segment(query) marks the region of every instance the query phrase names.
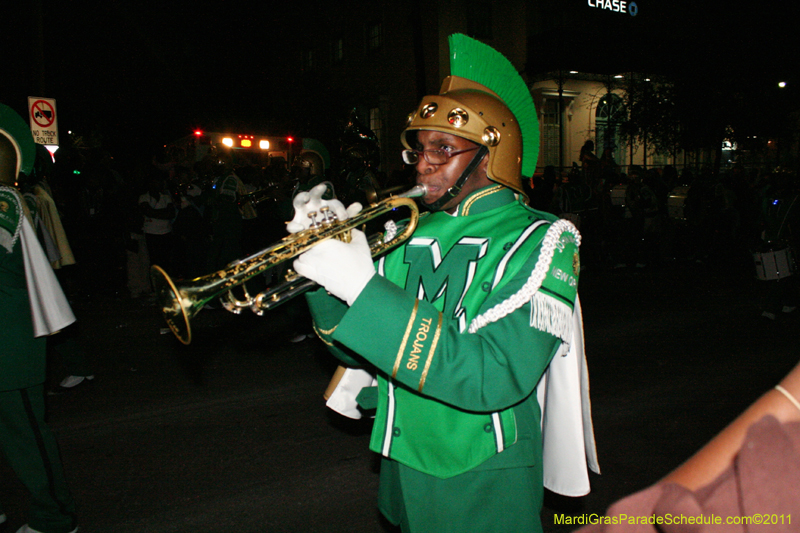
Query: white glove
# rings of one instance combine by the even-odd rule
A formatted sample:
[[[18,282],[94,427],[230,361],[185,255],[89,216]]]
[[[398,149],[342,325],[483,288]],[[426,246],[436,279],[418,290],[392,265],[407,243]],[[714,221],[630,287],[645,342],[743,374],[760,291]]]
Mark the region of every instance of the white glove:
[[[317,212],[317,221],[322,223],[322,217],[319,210],[326,205],[331,212],[335,214],[338,220],[344,220],[351,217],[356,214],[361,210],[361,204],[357,203],[351,204],[346,210],[341,201],[336,199],[328,200],[321,198],[328,191],[328,185],[325,183],[321,183],[307,192],[301,192],[296,195],[293,200],[293,205],[295,212],[294,219],[287,224],[287,231],[290,233],[296,233],[308,229],[311,223],[311,219],[307,215],[312,212]]]
[[[351,233],[351,242],[345,243],[335,239],[329,239],[313,247],[298,257],[293,264],[294,269],[298,274],[314,281],[326,289],[329,293],[346,302],[349,306],[353,304],[361,292],[376,272],[373,263],[371,252],[366,236],[362,231],[353,229]]]

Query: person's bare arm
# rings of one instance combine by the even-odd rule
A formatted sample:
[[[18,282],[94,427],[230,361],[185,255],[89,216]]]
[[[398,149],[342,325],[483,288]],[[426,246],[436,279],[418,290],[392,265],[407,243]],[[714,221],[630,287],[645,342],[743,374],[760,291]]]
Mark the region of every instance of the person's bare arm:
[[[740,448],[750,425],[767,415],[772,415],[781,423],[800,421],[800,409],[778,389],[772,389],[762,396],[721,432],[683,464],[666,476],[662,481],[676,483],[694,491],[706,485],[718,477],[732,462]],[[780,386],[798,401],[800,401],[800,363],[781,381]]]

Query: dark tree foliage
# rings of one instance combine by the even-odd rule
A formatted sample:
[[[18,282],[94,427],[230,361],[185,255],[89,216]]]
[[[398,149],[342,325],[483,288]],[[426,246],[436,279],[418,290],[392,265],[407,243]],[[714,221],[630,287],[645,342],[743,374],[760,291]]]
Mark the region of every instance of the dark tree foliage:
[[[623,98],[628,114],[627,120],[620,125],[620,135],[628,144],[641,146],[644,151],[645,165],[649,154],[667,154],[674,155],[680,148],[682,143],[679,110],[676,103],[675,85],[663,78],[630,73],[625,79],[622,85],[624,92]]]

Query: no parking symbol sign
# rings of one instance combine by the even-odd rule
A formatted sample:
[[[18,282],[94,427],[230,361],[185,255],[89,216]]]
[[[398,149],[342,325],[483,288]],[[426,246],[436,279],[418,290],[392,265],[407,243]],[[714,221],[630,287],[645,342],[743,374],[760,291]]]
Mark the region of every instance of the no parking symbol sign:
[[[36,97],[28,97],[28,104],[31,130],[36,143],[46,145],[58,145],[58,135],[57,122],[56,103],[55,99]]]

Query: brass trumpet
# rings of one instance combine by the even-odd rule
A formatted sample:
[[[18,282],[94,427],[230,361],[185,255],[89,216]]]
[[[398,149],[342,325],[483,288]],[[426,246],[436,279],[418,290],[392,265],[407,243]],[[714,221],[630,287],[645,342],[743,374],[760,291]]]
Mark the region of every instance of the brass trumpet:
[[[244,209],[245,205],[249,204],[254,207],[267,200],[278,200],[291,197],[291,187],[287,187],[277,183],[268,183],[265,187],[248,194],[240,196],[237,201],[237,205],[240,210]]]
[[[304,278],[289,270],[283,283],[254,296],[249,295],[244,283],[258,275],[298,256],[317,244],[331,238],[349,241],[350,231],[400,207],[407,207],[410,211],[407,224],[394,236],[385,239],[385,234],[369,237],[372,256],[377,257],[408,239],[416,228],[419,216],[419,210],[412,198],[423,196],[426,192],[425,186],[419,185],[405,193],[387,198],[364,209],[353,217],[343,221],[337,220],[335,215],[324,206],[319,213],[308,213],[313,223],[309,229],[290,235],[257,253],[232,263],[222,270],[180,283],[175,283],[161,267],[152,265],[151,275],[158,303],[170,329],[183,344],[190,344],[192,336],[190,321],[209,301],[219,297],[225,309],[237,314],[245,307],[260,315],[265,311],[305,292],[316,285],[313,281]],[[232,288],[242,285],[245,299],[239,300],[231,292]],[[323,217],[321,221],[315,220],[319,216]]]

